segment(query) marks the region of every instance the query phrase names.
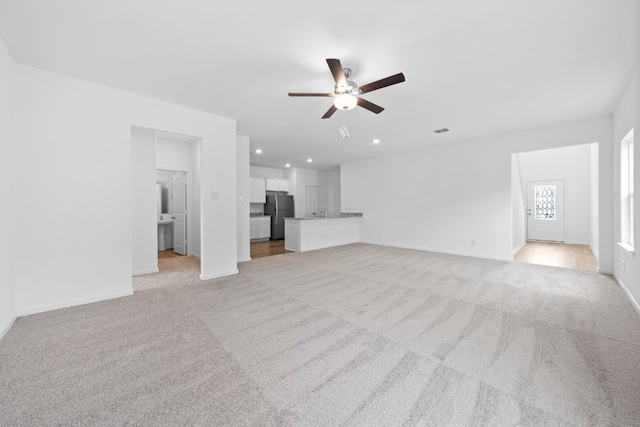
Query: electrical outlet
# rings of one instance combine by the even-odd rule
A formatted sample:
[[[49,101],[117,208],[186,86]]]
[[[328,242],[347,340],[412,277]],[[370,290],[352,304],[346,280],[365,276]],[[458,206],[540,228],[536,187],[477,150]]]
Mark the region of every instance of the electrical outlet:
[[[471,241],[471,246],[476,246],[476,241],[477,240],[473,239]]]
[[[622,260],[621,262],[621,266],[622,270],[625,270],[625,260]]]

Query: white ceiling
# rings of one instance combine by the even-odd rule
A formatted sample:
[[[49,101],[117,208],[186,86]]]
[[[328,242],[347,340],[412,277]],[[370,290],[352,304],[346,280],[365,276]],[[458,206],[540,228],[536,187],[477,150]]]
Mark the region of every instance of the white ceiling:
[[[17,62],[236,119],[239,133],[251,137],[251,149],[262,148],[263,155],[251,154],[251,164],[282,168],[287,161],[293,166],[328,170],[346,162],[451,142],[611,113],[618,97],[640,58],[640,0],[472,0],[368,1],[232,0],[224,2],[209,0],[0,0],[0,34]],[[331,92],[334,82],[324,59],[332,57],[341,59],[343,66],[353,68],[351,79],[361,85],[403,71],[407,82],[366,94],[365,98],[386,108],[379,116],[363,109],[336,112],[330,120],[320,120],[331,104],[331,98],[288,98],[287,92]],[[347,124],[351,137],[343,140],[337,128]],[[432,130],[448,127],[452,132],[438,135]],[[371,143],[373,137],[383,140],[378,146]],[[315,159],[311,166],[306,161],[307,156]]]

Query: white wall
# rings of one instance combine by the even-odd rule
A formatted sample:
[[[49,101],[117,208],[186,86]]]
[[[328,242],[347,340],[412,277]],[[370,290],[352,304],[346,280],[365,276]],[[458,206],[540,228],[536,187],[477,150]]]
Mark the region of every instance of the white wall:
[[[615,242],[621,241],[620,172],[621,141],[631,129],[634,129],[635,159],[635,178],[634,185],[636,189],[640,188],[640,151],[637,147],[639,146],[640,124],[640,65],[636,69],[621,98],[614,111],[614,160],[615,164],[614,173],[614,192],[616,196],[614,203],[614,216]],[[640,198],[636,195],[634,214],[635,233],[634,238],[636,247],[634,256],[616,244],[614,248],[614,275],[619,282],[627,292],[635,308],[640,314],[640,254],[638,248],[640,240]],[[623,260],[625,264],[624,270],[622,266]]]
[[[237,193],[238,197],[237,204],[237,262],[250,261],[250,235],[249,218],[251,186],[249,160],[250,144],[250,139],[245,136],[238,135],[236,139],[236,157],[237,165],[236,169],[237,177]]]
[[[157,195],[156,186],[157,182],[156,159],[156,134],[154,130],[135,127],[131,127],[131,179],[132,187],[131,191],[132,245],[132,275],[144,274],[158,272],[157,243]]]
[[[16,215],[15,228],[20,233],[14,246],[15,294],[18,314],[25,314],[131,294],[132,254],[132,214],[131,147],[131,125],[202,138],[201,168],[202,182],[202,278],[212,278],[236,273],[236,172],[235,121],[194,110],[16,64],[14,111],[14,160],[18,173],[15,191],[15,205],[20,207],[20,215]],[[69,227],[51,227],[42,217],[53,208],[62,212]]]
[[[591,144],[584,144],[575,146],[527,152],[517,154],[519,163],[522,183],[522,188],[526,189],[528,181],[563,180],[565,196],[565,243],[589,245],[591,241]]]
[[[341,211],[340,200],[341,199],[339,191],[340,191],[340,170],[335,171],[327,172],[327,205],[326,205],[329,215],[337,217],[340,216]]]
[[[590,245],[593,252],[598,259],[599,257],[599,184],[599,144],[590,144],[590,191],[591,195],[590,206],[591,217],[590,232]]]
[[[283,169],[258,166],[250,165],[250,177],[263,178],[278,178],[285,179],[285,172]]]
[[[201,173],[202,158],[201,154],[202,146],[202,140],[198,140],[190,144],[191,154],[191,162],[192,168],[188,177],[189,184],[191,195],[188,205],[191,212],[188,218],[190,225],[188,223],[188,242],[187,251],[188,255],[192,255],[202,259],[202,204],[203,196],[202,192]]]
[[[12,112],[11,112],[14,82],[14,63],[2,39],[0,39],[0,198],[3,202],[0,211],[0,223],[5,224],[5,244],[0,245],[0,340],[11,326],[16,317],[13,268],[14,262],[14,241],[18,237],[14,223],[14,218],[20,216],[20,208],[16,206],[13,196],[12,186],[14,179],[14,170],[13,166],[14,160],[12,149],[13,136],[12,131]]]
[[[525,215],[525,207],[524,190],[522,182],[518,153],[511,156],[511,176],[512,230],[512,252],[513,254],[524,245],[526,236]]]
[[[612,241],[612,230],[606,226],[611,219],[612,203],[602,190],[612,187],[612,162],[611,151],[612,117],[607,116],[456,143],[436,146],[411,152],[341,165],[342,211],[363,212],[360,237],[364,242],[433,251],[507,260],[512,258],[511,154],[520,152],[597,142],[601,143],[600,160],[600,242]],[[600,244],[600,268],[605,271],[612,268],[612,247]]]
[[[160,133],[156,139],[157,159],[156,165],[158,169],[177,171],[184,171],[190,174],[193,173],[194,162],[193,153],[193,147],[196,142],[186,142],[168,139]]]

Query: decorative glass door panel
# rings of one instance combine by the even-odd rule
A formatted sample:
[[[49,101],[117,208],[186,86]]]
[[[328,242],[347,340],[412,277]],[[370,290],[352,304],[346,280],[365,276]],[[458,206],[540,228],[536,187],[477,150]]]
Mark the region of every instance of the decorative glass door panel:
[[[556,185],[537,185],[534,187],[535,197],[535,220],[556,220]]]

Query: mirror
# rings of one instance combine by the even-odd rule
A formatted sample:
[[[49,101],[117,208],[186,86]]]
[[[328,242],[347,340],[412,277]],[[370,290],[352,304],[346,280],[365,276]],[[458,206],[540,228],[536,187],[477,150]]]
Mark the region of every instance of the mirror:
[[[169,204],[170,196],[170,186],[173,184],[169,182],[157,182],[158,192],[158,214],[167,214],[171,213],[170,210],[170,202]]]
[[[173,190],[173,179],[174,171],[157,169],[158,203],[158,214],[168,214],[172,213],[172,209],[171,202]]]

